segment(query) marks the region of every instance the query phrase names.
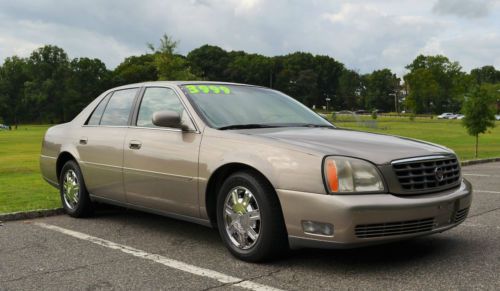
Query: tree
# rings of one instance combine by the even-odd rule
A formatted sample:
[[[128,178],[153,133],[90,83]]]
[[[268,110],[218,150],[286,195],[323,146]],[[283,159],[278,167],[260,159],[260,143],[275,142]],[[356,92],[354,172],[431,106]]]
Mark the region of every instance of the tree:
[[[118,65],[112,73],[112,82],[114,86],[125,85],[125,84],[145,82],[146,81],[154,81],[158,80],[158,74],[157,69],[155,63],[155,57],[152,53],[139,56],[132,56],[125,59],[122,63]]]
[[[98,59],[82,58],[72,59],[69,65],[69,72],[67,82],[67,88],[66,97],[63,101],[66,109],[67,118],[72,118],[78,114],[84,107],[100,94],[111,87],[111,73],[106,68],[105,64]]]
[[[68,76],[69,66],[68,56],[63,49],[56,46],[47,45],[36,50],[30,55],[27,65],[27,70],[30,80],[25,83],[25,92],[29,110],[30,118],[35,120],[53,123],[65,121],[69,120],[63,104],[66,96],[67,89],[65,80]]]
[[[316,99],[320,96],[317,90],[317,81],[318,75],[315,71],[314,61],[314,57],[311,53],[296,52],[288,55],[275,58],[276,64],[280,68],[276,75],[276,88],[290,95],[308,106],[314,105]]]
[[[153,44],[148,44],[149,48],[153,51],[154,55],[154,63],[156,67],[158,74],[158,80],[192,80],[199,78],[194,74],[192,73],[188,63],[185,57],[174,53],[179,41],[174,41],[174,40],[165,33],[160,41],[160,46],[156,49]]]
[[[467,130],[468,134],[475,137],[475,158],[478,158],[478,148],[479,134],[485,133],[487,129],[495,126],[495,112],[492,105],[493,101],[487,90],[481,87],[477,87],[464,103],[463,112],[465,116],[463,120],[463,123]]]
[[[394,99],[395,99],[393,94],[397,94],[400,88],[400,79],[388,69],[381,70],[377,70],[370,74],[363,76],[365,103],[365,108],[370,109],[377,109],[383,111],[387,111],[396,110]]]
[[[2,67],[0,67],[0,117],[1,115],[7,124],[13,124],[17,127],[18,123],[24,118],[24,114],[23,109],[25,106],[24,84],[29,80],[26,68],[27,64],[26,60],[15,56],[6,59]]]
[[[462,102],[464,93],[468,91],[468,80],[465,75],[461,70],[462,69],[458,62],[452,62],[446,57],[441,55],[433,56],[427,56],[419,55],[413,62],[406,67],[410,72],[403,77],[409,91],[407,99],[409,103],[406,105],[416,113],[440,113],[444,111],[458,111]]]
[[[350,70],[345,69],[342,73],[339,79],[339,84],[338,93],[340,96],[343,103],[336,105],[338,108],[351,110],[353,111],[357,108],[364,107],[364,101],[361,94],[363,87],[361,77],[356,71]]]
[[[318,92],[313,100],[313,104],[325,104],[327,98],[331,99],[330,103],[333,107],[342,108],[348,108],[351,103],[349,99],[350,95],[343,95],[339,90],[341,76],[343,76],[345,69],[343,64],[328,56],[324,55],[316,55],[314,58],[314,71],[317,75],[315,92]]]
[[[225,72],[231,62],[232,58],[228,52],[217,46],[204,45],[200,47],[189,52],[187,56],[187,60],[194,73],[198,75],[207,80],[217,81],[221,81],[226,80]]]
[[[234,57],[227,67],[224,73],[226,76],[226,80],[232,82],[237,82],[251,84],[265,86],[270,86],[270,80],[273,68],[273,63],[271,58],[256,54],[242,54]]]
[[[480,68],[472,69],[470,75],[472,76],[473,80],[477,82],[478,84],[485,83],[490,83],[492,84],[500,82],[500,71],[497,71],[494,66],[489,65],[491,66],[484,66]]]

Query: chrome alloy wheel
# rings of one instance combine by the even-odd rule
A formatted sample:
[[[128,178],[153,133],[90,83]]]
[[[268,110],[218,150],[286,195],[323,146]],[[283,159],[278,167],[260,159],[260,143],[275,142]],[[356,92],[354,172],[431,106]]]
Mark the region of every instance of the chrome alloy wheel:
[[[79,193],[80,187],[79,183],[78,178],[74,170],[70,169],[65,173],[63,181],[63,193],[64,201],[67,207],[71,209],[74,209],[77,205],[79,201]]]
[[[233,245],[240,249],[248,249],[254,246],[258,239],[261,228],[261,219],[259,206],[254,196],[250,190],[241,186],[237,186],[229,191],[225,199],[224,206],[224,223],[226,231]]]

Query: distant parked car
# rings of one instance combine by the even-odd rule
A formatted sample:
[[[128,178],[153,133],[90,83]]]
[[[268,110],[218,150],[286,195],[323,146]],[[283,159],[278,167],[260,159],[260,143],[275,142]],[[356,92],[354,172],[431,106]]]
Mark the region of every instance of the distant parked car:
[[[0,124],[0,130],[8,130],[9,128],[9,126],[2,124]]]
[[[442,113],[442,114],[437,116],[438,119],[452,119],[456,118],[456,115],[452,113]]]
[[[500,114],[496,114],[498,115],[495,115],[495,119],[497,120],[500,120]]]
[[[462,119],[466,116],[462,114],[457,114],[454,119],[462,120]]]
[[[342,110],[337,112],[336,113],[336,114],[345,115],[352,115],[354,112],[346,110]]]

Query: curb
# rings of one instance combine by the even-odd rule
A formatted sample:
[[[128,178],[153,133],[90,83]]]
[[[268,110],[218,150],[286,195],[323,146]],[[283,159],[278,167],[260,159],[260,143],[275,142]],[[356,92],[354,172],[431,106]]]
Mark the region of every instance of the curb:
[[[12,213],[0,214],[0,222],[7,221],[19,220],[30,219],[59,215],[64,213],[64,212],[63,208],[58,208],[54,209],[44,209],[22,212],[16,212]]]
[[[480,159],[474,160],[462,161],[461,164],[461,166],[466,166],[480,164],[494,162],[500,162],[500,157],[497,157],[495,158]]]
[[[64,212],[63,208],[57,208],[55,209],[46,209],[36,210],[24,212],[18,212],[12,213],[0,214],[0,223],[4,221],[9,221],[30,219],[53,216],[63,214]],[[495,158],[491,158],[474,160],[462,161],[460,166],[467,166],[486,163],[495,162],[500,162],[500,156]]]

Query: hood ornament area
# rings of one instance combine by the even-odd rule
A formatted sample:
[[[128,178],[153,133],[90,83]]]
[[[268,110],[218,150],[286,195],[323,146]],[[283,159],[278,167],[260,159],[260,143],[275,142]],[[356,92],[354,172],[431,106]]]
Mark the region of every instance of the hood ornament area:
[[[435,177],[438,182],[442,182],[444,179],[444,171],[442,167],[436,167],[434,171],[434,173]]]

